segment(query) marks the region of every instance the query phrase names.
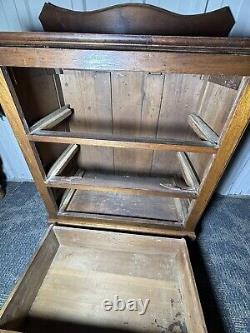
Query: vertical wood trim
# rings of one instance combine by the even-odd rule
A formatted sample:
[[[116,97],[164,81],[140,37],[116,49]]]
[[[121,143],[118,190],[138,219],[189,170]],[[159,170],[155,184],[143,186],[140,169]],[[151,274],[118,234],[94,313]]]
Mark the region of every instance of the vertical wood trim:
[[[19,103],[16,95],[13,88],[10,78],[6,69],[1,67],[0,72],[0,101],[3,108],[10,124],[13,129],[18,142],[27,163],[37,186],[37,188],[44,201],[50,217],[56,216],[57,210],[57,206],[52,194],[51,190],[46,187],[44,183],[44,172],[35,147],[31,145],[28,139],[22,122],[20,118],[21,107]]]
[[[234,151],[243,134],[245,129],[249,123],[250,117],[250,81],[248,78],[240,90],[241,92],[234,105],[228,121],[225,127],[227,129],[222,134],[220,140],[220,146],[211,166],[206,178],[205,178],[200,187],[200,193],[198,197],[191,205],[189,209],[189,214],[186,223],[186,227],[189,231],[193,231],[207,205],[208,202],[228,163],[230,158]]]

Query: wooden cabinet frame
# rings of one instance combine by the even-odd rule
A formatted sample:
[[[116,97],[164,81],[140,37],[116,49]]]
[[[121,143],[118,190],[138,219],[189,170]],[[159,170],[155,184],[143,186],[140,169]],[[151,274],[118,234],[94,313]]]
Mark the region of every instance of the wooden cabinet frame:
[[[0,78],[0,101],[15,134],[49,214],[49,221],[57,224],[109,229],[163,235],[186,236],[195,237],[194,230],[231,157],[249,122],[250,114],[250,83],[247,77],[250,73],[250,39],[227,38],[140,36],[56,33],[0,33],[0,65],[2,66]],[[195,115],[189,115],[189,124],[201,140],[198,145],[193,142],[146,138],[82,135],[78,133],[56,132],[50,128],[71,115],[71,109],[67,105],[40,120],[32,126],[28,126],[8,71],[9,67],[20,67],[56,69],[60,68],[77,70],[108,71],[123,71],[161,73],[243,76],[235,102],[220,137],[200,118]],[[77,145],[82,145],[168,151],[177,151],[184,178],[189,186],[187,190],[179,190],[175,187],[159,188],[154,184],[150,187],[151,193],[176,197],[179,213],[184,216],[183,224],[177,226],[171,223],[159,224],[150,221],[146,225],[142,219],[122,217],[117,218],[85,215],[77,213],[68,215],[59,207],[52,193],[52,187],[65,188],[64,200],[69,201],[74,189],[84,189],[93,186],[92,181],[83,184],[79,178],[58,177],[58,173],[73,157],[77,150]],[[56,160],[47,177],[35,146],[36,142],[69,144],[68,149]],[[212,162],[200,184],[193,173],[193,166],[186,154],[187,152],[214,153]],[[109,187],[109,191],[128,191],[127,185],[118,186],[115,180]],[[131,191],[144,192],[143,188],[137,186],[136,181],[132,186]],[[192,200],[187,210],[183,205],[181,198]],[[101,182],[94,186],[104,187]]]

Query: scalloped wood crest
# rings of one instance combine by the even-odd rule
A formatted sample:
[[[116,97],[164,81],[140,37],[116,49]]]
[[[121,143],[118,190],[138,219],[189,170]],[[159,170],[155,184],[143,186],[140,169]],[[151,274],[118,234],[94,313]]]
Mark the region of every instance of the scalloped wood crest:
[[[179,36],[227,36],[235,23],[233,16],[229,7],[225,7],[212,12],[195,15],[182,15],[171,12],[167,10],[150,5],[142,4],[125,4],[117,5],[105,8],[99,10],[82,12],[65,9],[46,2],[41,12],[39,18],[45,31],[56,32],[72,32],[113,34],[111,33],[122,34],[160,35]]]

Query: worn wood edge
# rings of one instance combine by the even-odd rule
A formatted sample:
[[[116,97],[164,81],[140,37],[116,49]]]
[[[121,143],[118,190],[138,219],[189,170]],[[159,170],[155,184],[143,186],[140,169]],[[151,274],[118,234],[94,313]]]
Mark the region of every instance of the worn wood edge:
[[[14,131],[15,136],[24,156],[34,180],[35,180],[37,188],[41,196],[50,215],[56,215],[57,210],[57,206],[52,194],[48,188],[44,184],[44,176],[45,176],[42,164],[39,157],[35,146],[33,142],[29,142],[26,134],[28,131],[28,127],[24,119],[21,107],[15,92],[10,78],[8,72],[6,68],[0,68],[0,98],[1,104],[4,110],[8,120],[11,126]]]
[[[182,152],[177,152],[177,156],[179,160],[183,176],[187,185],[194,189],[196,192],[197,194],[200,185],[199,180],[195,172],[195,170],[191,162],[186,153]]]
[[[195,333],[207,333],[207,330],[202,308],[201,305],[197,288],[193,271],[187,246],[186,241],[182,238],[182,247],[176,256],[180,259],[175,261],[181,266],[180,272],[182,272],[182,275],[179,275],[179,282],[185,294],[183,298],[184,307],[186,311],[189,324],[188,325],[190,332]]]
[[[201,117],[195,114],[190,114],[188,117],[188,123],[193,130],[199,137],[200,139],[205,140],[217,145],[219,140],[219,138],[217,134],[211,129]]]
[[[163,227],[155,224],[149,225],[141,225],[137,223],[131,224],[125,221],[124,223],[119,223],[114,220],[109,222],[105,221],[100,221],[93,219],[94,220],[88,219],[78,218],[69,216],[65,220],[65,216],[59,215],[59,213],[57,218],[49,218],[50,223],[53,223],[57,225],[66,226],[77,227],[89,229],[89,228],[94,229],[98,229],[114,231],[119,231],[123,232],[143,234],[158,235],[174,237],[190,237],[193,241],[196,237],[195,233],[192,231],[185,230],[180,227],[179,229],[173,229],[169,226]]]
[[[188,210],[188,206],[186,204],[186,200],[185,200],[178,198],[174,198],[177,213],[179,216],[180,221],[182,221],[183,225],[184,225],[186,218]]]
[[[71,144],[71,145],[67,147],[54,163],[49,170],[47,176],[47,182],[48,182],[59,174],[65,169],[68,164],[80,149],[80,147],[79,146],[75,144]]]
[[[160,235],[156,236],[147,235],[141,234],[137,234],[122,232],[116,232],[105,230],[79,228],[71,226],[66,227],[59,225],[55,225],[53,228],[54,231],[60,246],[70,246],[74,245],[79,246],[88,246],[90,244],[97,247],[99,242],[101,247],[103,239],[109,239],[116,242],[120,243],[122,247],[116,247],[115,251],[124,251],[124,249],[120,249],[125,247],[127,251],[131,251],[133,247],[138,245],[138,240],[143,242],[151,239],[155,241],[161,252],[165,253],[165,251],[171,249],[177,254],[182,247],[182,240],[179,238],[168,238]],[[155,248],[154,243],[150,248],[154,250]],[[127,242],[129,238],[130,242]],[[160,243],[157,241],[160,240]]]
[[[66,189],[62,197],[61,202],[59,206],[59,213],[60,213],[66,210],[72,198],[75,193],[76,190],[74,189]],[[75,174],[75,176],[83,177],[85,171],[80,169],[79,168]]]
[[[150,218],[137,217],[127,216],[122,216],[109,214],[93,213],[89,213],[74,211],[61,211],[63,212],[58,212],[57,217],[62,217],[70,220],[71,218],[75,218],[80,220],[89,221],[94,221],[98,223],[120,223],[130,224],[131,223],[144,225],[151,224],[149,223],[154,224],[157,226],[162,226],[169,227],[176,229],[180,229],[183,225],[181,221],[177,220],[165,220]]]
[[[242,136],[250,121],[250,79],[244,78],[239,89],[239,93],[233,105],[224,130],[220,138],[220,147],[211,164],[206,176],[200,186],[200,190],[197,199],[192,202],[189,208],[189,211],[185,225],[188,230],[193,231],[206,207],[208,202],[218,183],[226,167]]]
[[[4,305],[0,311],[0,326],[4,328],[13,329],[18,328],[18,326],[22,324],[33,302],[47,272],[57,251],[59,244],[54,234],[52,226],[51,226],[46,233],[31,260],[30,263],[12,291]]]
[[[61,213],[65,211],[67,209],[68,205],[70,202],[76,191],[75,189],[66,189],[64,192],[63,197],[62,195],[61,203],[60,203],[58,212]]]
[[[0,47],[5,46],[15,46],[25,47],[30,46],[34,47],[69,48],[93,48],[102,49],[147,50],[186,52],[225,53],[250,54],[250,38],[246,37],[213,37],[167,36],[145,35],[108,34],[85,33],[47,32],[0,32]]]
[[[69,105],[66,105],[52,112],[46,116],[41,119],[33,125],[31,126],[30,131],[32,133],[34,133],[39,130],[49,129],[52,128],[60,123],[67,118],[72,114],[72,109],[69,108]]]
[[[29,134],[28,137],[30,141],[37,142],[62,143],[67,144],[74,144],[94,146],[107,147],[130,149],[143,149],[165,151],[176,151],[193,152],[212,153],[210,154],[216,153],[218,147],[215,145],[201,141],[201,142],[188,141],[172,140],[166,140],[139,138],[116,138],[111,135],[108,135],[97,138],[93,135],[81,134],[68,132],[46,131],[39,131],[34,134]]]
[[[80,69],[100,71],[110,71],[114,70],[125,71],[140,71],[156,73],[175,73],[198,74],[222,74],[229,75],[250,75],[250,55],[224,54],[212,54],[188,53],[145,51],[132,51],[106,50],[92,50],[47,48],[13,47],[0,47],[0,66],[7,66],[18,67],[51,68]]]
[[[153,195],[166,197],[168,196],[172,197],[189,198],[197,198],[197,192],[194,188],[181,189],[181,188],[169,185],[168,187],[162,187],[162,189],[156,190],[151,189],[143,188],[139,188],[139,186],[131,187],[126,186],[126,184],[118,186],[101,186],[88,184],[84,183],[84,179],[80,176],[66,177],[55,176],[47,179],[45,183],[48,187],[57,188],[63,188],[79,190],[90,191],[95,190],[93,191],[106,192],[114,192],[132,194]]]

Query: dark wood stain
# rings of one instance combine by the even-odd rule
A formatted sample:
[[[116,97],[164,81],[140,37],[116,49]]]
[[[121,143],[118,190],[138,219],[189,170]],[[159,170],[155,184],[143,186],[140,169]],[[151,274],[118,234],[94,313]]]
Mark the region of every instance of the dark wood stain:
[[[233,16],[229,7],[225,7],[208,13],[196,15],[180,15],[151,5],[141,4],[125,4],[117,5],[89,12],[79,12],[62,8],[46,2],[39,17],[45,31],[102,33],[137,34],[146,34],[180,36],[227,36],[235,23]]]

